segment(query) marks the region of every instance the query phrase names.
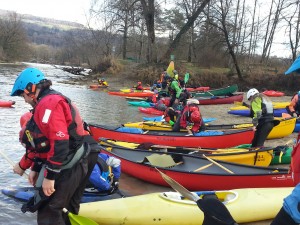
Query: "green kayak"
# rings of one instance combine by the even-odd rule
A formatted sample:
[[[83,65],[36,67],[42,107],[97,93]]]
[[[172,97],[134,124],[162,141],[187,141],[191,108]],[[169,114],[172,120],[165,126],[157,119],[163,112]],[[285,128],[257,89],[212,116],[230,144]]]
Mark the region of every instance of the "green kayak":
[[[270,164],[270,165],[283,164],[290,164],[291,160],[291,155],[293,148],[289,146],[283,145],[282,146],[278,146],[274,148],[273,154],[274,156]],[[238,148],[250,148],[251,146],[251,144],[242,144],[244,145],[235,146]]]
[[[191,92],[194,98],[201,97],[221,96],[224,96],[229,95],[233,93],[238,91],[238,86],[235,84],[233,85],[222,88],[216,89],[212,89],[207,91],[199,92]]]

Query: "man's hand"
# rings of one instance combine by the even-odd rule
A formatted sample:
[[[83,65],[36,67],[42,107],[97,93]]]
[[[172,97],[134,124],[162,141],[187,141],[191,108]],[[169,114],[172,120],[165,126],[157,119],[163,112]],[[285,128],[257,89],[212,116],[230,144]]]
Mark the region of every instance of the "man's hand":
[[[29,183],[33,186],[35,186],[38,176],[38,173],[34,171],[31,171],[29,174],[28,179]]]
[[[21,176],[24,174],[25,170],[24,170],[20,167],[19,163],[16,163],[13,168],[13,172]]]
[[[46,178],[44,178],[42,186],[44,194],[47,196],[51,196],[55,191],[54,186],[55,180],[50,180]]]
[[[298,117],[296,113],[294,111],[293,116],[293,117],[297,118]]]

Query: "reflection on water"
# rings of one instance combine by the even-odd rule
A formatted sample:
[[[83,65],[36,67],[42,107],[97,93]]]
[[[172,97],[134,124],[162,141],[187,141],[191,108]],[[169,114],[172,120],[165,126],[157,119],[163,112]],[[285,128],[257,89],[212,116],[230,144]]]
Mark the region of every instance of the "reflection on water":
[[[11,65],[0,65],[0,100],[14,100],[16,103],[14,108],[0,108],[0,119],[1,123],[0,130],[0,150],[4,152],[12,159],[16,162],[20,159],[24,152],[24,150],[18,140],[18,134],[20,129],[19,120],[20,116],[29,110],[30,106],[24,102],[23,98],[17,97],[11,97],[10,94],[15,78],[22,70],[28,66],[36,67],[44,72],[47,78],[52,80],[54,89],[61,92],[72,100],[78,107],[84,120],[89,123],[109,124],[118,125],[122,123],[133,121],[140,121],[143,115],[139,113],[135,107],[129,107],[126,101],[122,97],[108,95],[105,91],[93,91],[84,86],[75,86],[62,83],[65,80],[74,75],[72,75],[59,69],[57,69],[50,65],[33,64],[19,66]],[[0,224],[13,225],[36,224],[35,219],[37,215],[28,213],[24,214],[20,211],[21,204],[1,194],[0,195]],[[6,188],[12,186],[28,186],[27,182],[23,177],[13,174],[10,165],[0,156],[0,189]],[[125,189],[133,194],[138,194],[147,193],[156,190],[163,190],[164,188],[157,187],[154,185],[149,185],[135,179],[124,174],[120,183]],[[110,87],[115,84],[110,83]]]

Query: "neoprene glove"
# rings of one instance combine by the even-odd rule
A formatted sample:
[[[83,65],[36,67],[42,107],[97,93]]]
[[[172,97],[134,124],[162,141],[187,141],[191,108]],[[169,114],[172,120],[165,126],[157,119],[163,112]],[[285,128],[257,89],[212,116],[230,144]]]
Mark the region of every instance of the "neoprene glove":
[[[169,123],[172,127],[174,124],[175,123],[171,120],[170,119]]]

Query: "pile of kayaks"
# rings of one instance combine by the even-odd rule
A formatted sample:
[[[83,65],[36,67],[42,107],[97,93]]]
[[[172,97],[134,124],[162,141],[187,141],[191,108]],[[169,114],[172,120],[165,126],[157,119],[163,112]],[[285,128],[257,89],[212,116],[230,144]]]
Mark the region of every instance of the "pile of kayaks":
[[[275,118],[278,124],[273,128],[271,132],[268,136],[267,138],[270,139],[282,138],[288,136],[293,133],[293,132],[295,128],[296,120],[297,119],[292,117],[288,118],[284,118],[280,117],[281,118]],[[128,127],[139,128],[145,130],[167,131],[171,131],[173,129],[172,128],[169,123],[164,122],[146,121],[141,121],[143,122],[127,123],[123,124],[123,126]],[[206,129],[209,130],[219,130],[238,129],[242,129],[254,127],[252,123],[242,123],[240,124],[219,124],[221,125],[213,124],[206,124]],[[187,131],[183,129],[182,131]]]

